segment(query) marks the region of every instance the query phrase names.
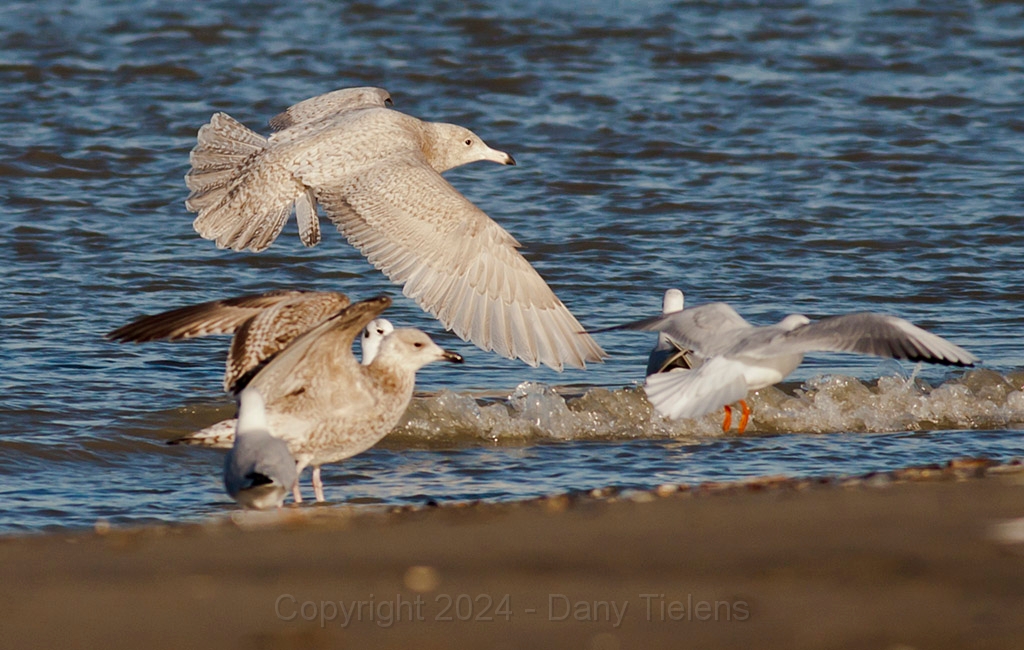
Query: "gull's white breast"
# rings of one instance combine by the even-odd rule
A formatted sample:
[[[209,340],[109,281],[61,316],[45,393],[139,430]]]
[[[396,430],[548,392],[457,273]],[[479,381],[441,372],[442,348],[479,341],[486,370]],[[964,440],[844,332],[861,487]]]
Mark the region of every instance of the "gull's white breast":
[[[749,390],[757,390],[780,382],[800,365],[803,359],[803,354],[793,354],[768,358],[737,357],[735,360],[743,365],[742,373]]]

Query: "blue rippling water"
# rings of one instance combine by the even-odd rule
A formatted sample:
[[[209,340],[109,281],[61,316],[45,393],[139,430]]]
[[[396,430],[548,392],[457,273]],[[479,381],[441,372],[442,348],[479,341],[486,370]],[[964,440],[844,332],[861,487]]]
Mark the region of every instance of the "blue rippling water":
[[[0,194],[3,254],[0,401],[0,531],[88,526],[99,517],[122,523],[198,519],[230,507],[218,485],[218,453],[170,448],[162,442],[231,414],[219,387],[225,340],[118,347],[102,334],[141,314],[220,297],[281,287],[340,289],[360,299],[386,291],[397,298],[390,319],[424,329],[468,358],[466,366],[423,370],[416,416],[382,446],[325,472],[331,500],[393,503],[472,498],[509,499],[609,484],[642,487],[669,481],[725,480],[765,473],[799,475],[866,471],[968,455],[1020,456],[1019,423],[1024,419],[1022,317],[1024,102],[1020,94],[1024,9],[1011,2],[954,2],[935,7],[899,2],[596,2],[579,11],[537,2],[205,3],[180,7],[156,2],[8,2],[0,29]],[[255,128],[297,100],[350,85],[383,85],[405,113],[466,125],[519,161],[515,169],[475,164],[447,174],[454,184],[524,244],[525,254],[585,325],[597,328],[657,312],[664,288],[680,286],[691,304],[724,299],[759,324],[796,312],[816,316],[865,309],[901,315],[974,351],[994,374],[976,375],[833,354],[808,360],[781,393],[755,397],[755,438],[722,437],[709,422],[670,428],[653,422],[631,385],[640,379],[651,338],[630,332],[600,335],[611,357],[605,364],[560,374],[497,358],[447,335],[334,232],[316,249],[303,249],[292,226],[262,254],[222,252],[193,233],[183,180],[196,130],[219,110]],[[939,395],[878,379],[913,374]],[[786,414],[782,395],[805,400],[801,412]],[[857,377],[873,397],[830,377]]]

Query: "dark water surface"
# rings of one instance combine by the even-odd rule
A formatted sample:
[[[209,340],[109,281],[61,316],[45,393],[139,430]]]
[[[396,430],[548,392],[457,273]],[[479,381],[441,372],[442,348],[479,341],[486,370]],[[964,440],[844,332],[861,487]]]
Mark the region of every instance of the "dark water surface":
[[[388,318],[426,331],[467,357],[465,367],[427,367],[419,376],[420,400],[397,433],[369,453],[324,470],[329,500],[394,503],[473,498],[508,499],[611,484],[644,488],[668,481],[722,480],[768,473],[811,475],[865,471],[978,454],[1004,459],[1022,455],[1024,256],[1024,7],[1007,2],[845,2],[595,2],[579,14],[548,3],[469,2],[249,3],[65,2],[7,3],[0,26],[0,201],[3,207],[0,410],[0,531],[86,526],[103,517],[118,522],[198,519],[231,507],[219,484],[219,452],[166,447],[163,441],[229,416],[233,408],[219,389],[226,339],[130,347],[108,343],[102,334],[138,315],[219,297],[283,287],[343,290],[358,299],[387,291],[397,298]],[[783,388],[755,396],[754,437],[722,436],[715,417],[676,425],[657,421],[637,390],[652,337],[629,332],[599,335],[611,357],[606,364],[560,374],[497,358],[445,334],[325,223],[324,242],[314,250],[301,247],[292,224],[270,249],[261,254],[222,252],[193,232],[183,179],[198,128],[220,110],[263,132],[267,119],[297,100],[353,84],[384,86],[402,112],[465,125],[520,162],[514,169],[479,163],[448,173],[450,180],[525,245],[525,254],[586,326],[599,327],[657,312],[664,288],[681,287],[690,304],[725,299],[755,323],[772,322],[793,311],[817,316],[863,309],[901,315],[966,347],[984,359],[984,370],[970,373],[857,357],[811,358]]]

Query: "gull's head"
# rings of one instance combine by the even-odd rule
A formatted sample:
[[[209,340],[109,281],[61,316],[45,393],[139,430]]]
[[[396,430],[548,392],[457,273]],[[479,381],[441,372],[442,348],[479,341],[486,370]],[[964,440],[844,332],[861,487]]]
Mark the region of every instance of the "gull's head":
[[[432,341],[426,333],[416,329],[396,329],[382,339],[378,353],[371,365],[384,365],[404,368],[414,372],[428,363],[441,360],[457,363],[463,363],[463,357],[457,353],[445,350]]]
[[[455,125],[440,123],[432,123],[426,154],[429,162],[436,171],[441,172],[466,164],[479,161],[489,161],[505,165],[515,165],[515,159],[508,153],[491,148],[477,135],[468,129]]]
[[[668,314],[683,310],[684,306],[684,295],[682,291],[678,289],[670,289],[665,292],[663,300],[663,314]]]
[[[791,331],[810,323],[810,320],[806,316],[798,314],[793,314],[784,318],[778,325],[785,331]]]
[[[383,318],[379,318],[369,322],[364,329],[360,338],[362,365],[369,365],[378,352],[380,344],[384,337],[394,331],[394,327],[389,320]]]

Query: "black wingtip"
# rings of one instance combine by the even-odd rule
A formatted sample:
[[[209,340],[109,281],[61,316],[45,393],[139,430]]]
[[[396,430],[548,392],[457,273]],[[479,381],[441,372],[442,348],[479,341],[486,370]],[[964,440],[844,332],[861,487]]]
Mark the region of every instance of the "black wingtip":
[[[138,342],[132,335],[130,331],[139,319],[137,320],[117,328],[104,334],[103,338],[108,341],[124,343],[127,342]]]
[[[263,473],[254,471],[247,474],[244,477],[250,481],[250,488],[254,488],[260,486],[274,483],[274,480]]]
[[[592,334],[603,333],[613,331],[617,331],[636,330],[641,328],[636,327],[637,323],[629,323],[595,329],[590,329],[579,332],[581,334]]]

